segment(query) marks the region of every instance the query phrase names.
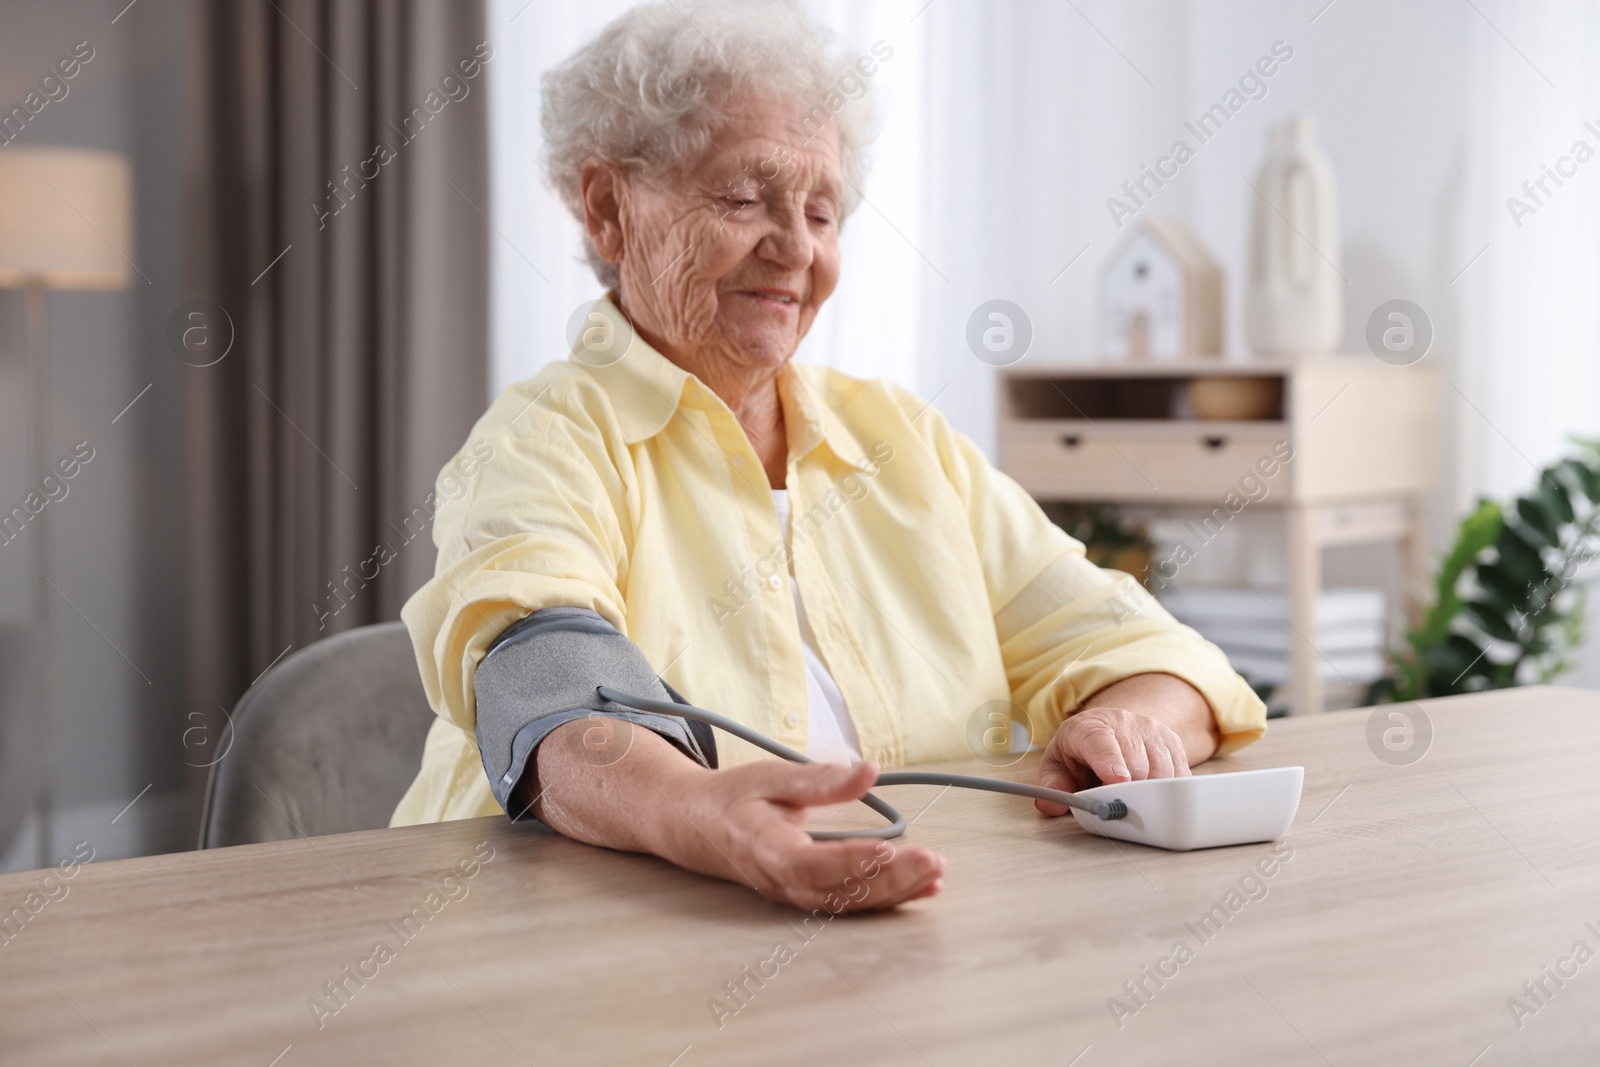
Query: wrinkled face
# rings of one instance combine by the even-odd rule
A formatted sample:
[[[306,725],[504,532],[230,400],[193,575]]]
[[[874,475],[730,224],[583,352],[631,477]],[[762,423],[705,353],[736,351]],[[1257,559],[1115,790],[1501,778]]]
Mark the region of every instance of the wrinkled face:
[[[796,106],[765,100],[749,102],[715,137],[703,158],[682,173],[655,180],[630,179],[621,202],[620,299],[632,322],[671,350],[714,354],[748,372],[779,367],[791,357],[838,280],[838,233],[844,190],[836,138],[831,122],[807,140]]]

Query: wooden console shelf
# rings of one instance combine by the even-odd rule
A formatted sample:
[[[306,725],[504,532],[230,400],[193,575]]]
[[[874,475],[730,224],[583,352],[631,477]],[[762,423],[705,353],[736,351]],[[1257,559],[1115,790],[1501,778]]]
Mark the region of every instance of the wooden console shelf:
[[[1420,504],[1435,483],[1438,460],[1438,379],[1431,361],[1399,368],[1359,354],[1241,362],[1098,363],[1012,369],[1002,375],[998,440],[1000,466],[1040,501],[1143,505],[1178,516],[1217,509],[1256,464],[1287,444],[1294,456],[1270,481],[1270,494],[1256,506],[1283,511],[1287,544],[1289,621],[1297,637],[1291,644],[1290,709],[1296,715],[1322,710],[1323,697],[1317,658],[1314,602],[1321,585],[1321,549],[1329,545],[1394,540],[1404,553],[1405,593],[1426,577],[1427,558]],[[1199,378],[1259,378],[1274,401],[1253,420],[1197,419],[1188,400],[1190,384]]]

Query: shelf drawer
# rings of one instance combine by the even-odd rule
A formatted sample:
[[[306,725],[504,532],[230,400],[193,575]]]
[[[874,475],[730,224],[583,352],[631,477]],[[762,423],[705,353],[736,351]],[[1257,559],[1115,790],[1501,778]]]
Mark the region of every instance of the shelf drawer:
[[[1000,468],[1040,499],[1220,504],[1230,491],[1261,497],[1263,483],[1280,502],[1289,498],[1293,464],[1282,464],[1280,456],[1286,452],[1287,429],[1282,423],[1204,423],[1188,421],[1129,424],[1060,420],[1018,421],[1001,424],[999,440]],[[1258,466],[1263,460],[1274,475],[1266,478]]]

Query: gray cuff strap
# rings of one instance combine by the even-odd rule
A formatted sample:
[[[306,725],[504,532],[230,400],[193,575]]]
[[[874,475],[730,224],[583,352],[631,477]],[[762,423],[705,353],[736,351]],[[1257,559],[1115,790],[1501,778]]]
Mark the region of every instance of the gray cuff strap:
[[[638,648],[598,614],[588,609],[561,607],[540,610],[513,625],[497,638],[475,673],[476,733],[480,755],[496,801],[515,819],[525,813],[512,811],[510,799],[526,772],[540,742],[554,730],[570,722],[595,715],[613,716],[658,733],[703,766],[716,767],[716,752],[709,731],[678,717],[634,710],[600,700],[595,689],[601,685],[683,704],[683,699],[660,680]]]

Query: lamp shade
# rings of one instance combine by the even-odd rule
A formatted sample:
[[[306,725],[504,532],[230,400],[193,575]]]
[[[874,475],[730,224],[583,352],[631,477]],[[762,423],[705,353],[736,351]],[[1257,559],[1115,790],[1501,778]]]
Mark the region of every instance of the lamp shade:
[[[131,278],[133,249],[130,166],[126,158],[114,153],[81,149],[0,147],[0,288],[15,288],[37,282],[53,289],[82,290],[112,290],[126,288]]]

